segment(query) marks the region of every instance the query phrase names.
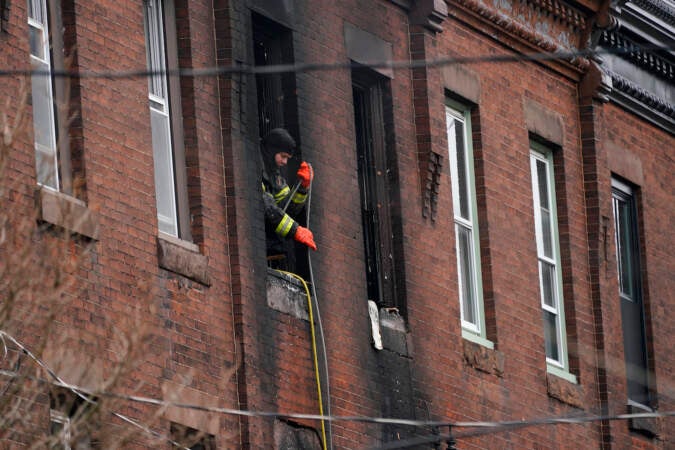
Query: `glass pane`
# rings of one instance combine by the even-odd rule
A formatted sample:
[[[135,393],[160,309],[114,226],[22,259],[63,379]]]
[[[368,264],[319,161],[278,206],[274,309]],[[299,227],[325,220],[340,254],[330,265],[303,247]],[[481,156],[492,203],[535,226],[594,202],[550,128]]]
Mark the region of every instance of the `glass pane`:
[[[30,18],[40,23],[45,23],[43,11],[45,11],[46,7],[45,0],[28,0],[28,13]]]
[[[553,247],[552,238],[553,240],[552,232],[550,212],[547,210],[542,208],[540,212],[541,219],[541,223],[543,251],[544,255],[549,258],[553,258]]]
[[[473,274],[474,270],[473,257],[472,231],[462,226],[456,226],[457,235],[458,259],[458,270],[460,286],[460,298],[462,306],[463,320],[478,326],[476,311],[476,302],[473,279],[474,280]]]
[[[30,49],[31,55],[42,60],[45,60],[45,56],[44,52],[45,46],[43,30],[31,25],[29,28],[29,33]]]
[[[176,236],[178,232],[177,225],[172,153],[169,123],[169,117],[156,111],[151,109],[151,119],[155,183],[159,229],[164,232]]]
[[[45,151],[40,147],[36,147],[35,157],[36,155],[36,162],[37,182],[43,185],[54,189],[58,189],[57,168],[55,154],[48,149]]]
[[[537,175],[539,195],[540,207],[542,208],[549,209],[548,179],[548,175],[545,161],[538,160],[536,161],[537,171]]]
[[[542,300],[544,304],[557,309],[556,298],[556,273],[555,266],[546,262],[540,261],[541,284]]]
[[[618,200],[617,205],[618,248],[619,270],[619,280],[621,293],[630,299],[634,299],[634,286],[632,274],[633,270],[632,264],[633,258],[631,245],[632,241],[631,212],[630,203]]]
[[[549,311],[543,310],[546,356],[556,361],[560,361],[560,355],[558,339],[558,333],[557,316]]]
[[[42,147],[55,150],[55,135],[53,103],[51,84],[51,77],[42,75],[37,75],[31,77],[32,87],[33,121],[34,125],[35,142]],[[32,64],[36,70],[48,71],[49,67],[44,64]]]
[[[148,0],[146,4],[146,47],[148,63],[148,69],[154,73],[149,79],[150,89],[150,93],[161,98],[166,97],[165,86],[165,76],[163,72],[165,68],[164,53],[163,27],[161,5],[157,0]]]
[[[467,166],[466,151],[464,143],[464,125],[462,122],[455,120],[455,141],[457,168],[457,179],[459,191],[458,194],[460,216],[465,219],[470,220],[470,208],[468,192],[468,179]]]
[[[31,77],[32,91],[33,119],[34,140],[36,151],[36,167],[38,183],[58,190],[57,157],[53,103],[50,77],[43,75],[35,75]],[[49,65],[37,63],[33,59],[33,67],[38,70],[48,71]]]

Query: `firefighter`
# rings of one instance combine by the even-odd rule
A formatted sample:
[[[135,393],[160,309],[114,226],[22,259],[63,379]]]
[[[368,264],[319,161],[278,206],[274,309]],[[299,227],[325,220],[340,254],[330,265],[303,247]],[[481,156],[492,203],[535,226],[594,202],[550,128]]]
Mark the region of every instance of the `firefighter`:
[[[295,193],[288,185],[280,170],[287,165],[288,160],[292,158],[296,145],[295,141],[284,128],[274,128],[261,141],[261,153],[263,164],[262,184],[267,242],[267,252],[268,258],[287,254],[286,243],[290,238],[312,249],[317,249],[312,232],[307,228],[299,225],[296,219],[303,210],[313,178],[313,170],[306,162],[302,162],[296,174],[300,184]]]

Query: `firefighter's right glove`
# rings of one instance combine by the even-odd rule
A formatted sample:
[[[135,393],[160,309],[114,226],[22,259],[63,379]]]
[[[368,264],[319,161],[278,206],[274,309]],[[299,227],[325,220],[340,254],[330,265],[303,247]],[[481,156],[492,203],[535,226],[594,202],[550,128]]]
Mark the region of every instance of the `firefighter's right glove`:
[[[294,240],[307,246],[312,249],[316,251],[317,247],[314,240],[312,232],[308,229],[299,225],[294,236]]]
[[[296,174],[298,178],[301,182],[301,184],[306,190],[310,185],[313,179],[313,170],[311,166],[307,163],[303,161],[300,166]]]

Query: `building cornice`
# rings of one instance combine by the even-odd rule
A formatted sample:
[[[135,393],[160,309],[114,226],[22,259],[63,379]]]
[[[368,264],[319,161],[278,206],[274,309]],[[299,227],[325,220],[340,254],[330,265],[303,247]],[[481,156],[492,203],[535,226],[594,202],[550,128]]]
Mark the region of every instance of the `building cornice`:
[[[521,0],[521,2],[528,5],[536,11],[551,16],[556,20],[567,27],[572,31],[577,32],[586,28],[586,13],[583,12],[560,0]]]
[[[638,44],[633,40],[619,32],[616,30],[604,30],[600,36],[599,45],[609,49],[617,50],[617,55],[622,58],[629,61],[633,64],[644,69],[653,74],[670,81],[674,80],[675,74],[675,65],[670,61],[660,56],[650,49]]]
[[[525,42],[543,52],[558,52],[565,53],[571,50],[550,37],[538,32],[532,27],[517,21],[511,16],[478,0],[453,0],[448,2],[467,10],[478,16],[484,21]],[[570,19],[576,15],[567,8],[564,13],[560,7],[564,4],[555,0],[524,0],[528,4],[539,4],[538,8],[544,8],[549,14],[557,14],[557,17],[566,18],[566,24],[572,28],[586,23],[582,19]],[[583,71],[587,69],[589,64],[588,58],[577,57],[565,62],[572,65],[575,69]],[[573,25],[576,20],[577,25]]]

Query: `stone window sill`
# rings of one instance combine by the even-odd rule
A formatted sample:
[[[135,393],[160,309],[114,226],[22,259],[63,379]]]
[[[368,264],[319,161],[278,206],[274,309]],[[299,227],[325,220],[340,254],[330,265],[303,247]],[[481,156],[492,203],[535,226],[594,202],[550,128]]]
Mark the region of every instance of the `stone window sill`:
[[[36,191],[36,199],[39,206],[39,219],[44,222],[54,225],[94,240],[98,240],[99,234],[99,227],[98,216],[89,209],[84,202],[66,194],[46,188],[41,188]]]
[[[288,314],[302,320],[309,321],[307,297],[304,287],[301,282],[291,276],[269,268],[267,268],[266,291],[267,304],[270,308],[283,313]]]
[[[654,417],[637,417],[629,419],[629,428],[633,431],[641,434],[649,438],[655,438],[659,437],[660,424],[658,419]],[[627,406],[627,410],[628,414],[641,414],[654,412],[651,408],[637,403],[630,402]]]
[[[201,254],[197,245],[160,232],[157,239],[158,255],[158,262],[160,267],[170,271],[194,280],[207,286],[211,285],[208,270],[208,259],[205,255]]]
[[[470,366],[480,371],[502,377],[504,372],[504,366],[505,358],[502,352],[476,342],[464,338],[463,343],[464,361]]]
[[[551,373],[547,373],[547,391],[549,396],[562,402],[578,408],[583,409],[583,400],[584,396],[583,389],[580,385],[569,380],[558,376]]]

